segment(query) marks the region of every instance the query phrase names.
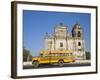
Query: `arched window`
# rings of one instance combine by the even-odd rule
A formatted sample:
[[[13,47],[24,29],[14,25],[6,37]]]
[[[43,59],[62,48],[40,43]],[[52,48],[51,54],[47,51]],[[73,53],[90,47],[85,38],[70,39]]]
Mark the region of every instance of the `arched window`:
[[[78,42],[78,46],[81,46],[81,42]]]
[[[78,37],[81,37],[81,33],[82,32],[78,31]]]
[[[61,41],[60,46],[61,47],[63,47],[63,43]]]

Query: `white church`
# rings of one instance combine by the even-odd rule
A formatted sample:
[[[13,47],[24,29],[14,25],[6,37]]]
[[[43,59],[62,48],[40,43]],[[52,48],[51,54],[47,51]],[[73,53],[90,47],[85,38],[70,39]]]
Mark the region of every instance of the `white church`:
[[[80,24],[77,23],[73,26],[72,31],[71,33],[68,33],[68,26],[65,25],[61,23],[60,24],[55,26],[54,29],[54,31],[52,35],[50,35],[47,33],[46,32],[45,41],[45,50],[73,50],[74,51],[74,55],[76,58],[77,59],[82,59],[80,60],[86,59],[85,50],[85,41],[83,37],[83,29]]]

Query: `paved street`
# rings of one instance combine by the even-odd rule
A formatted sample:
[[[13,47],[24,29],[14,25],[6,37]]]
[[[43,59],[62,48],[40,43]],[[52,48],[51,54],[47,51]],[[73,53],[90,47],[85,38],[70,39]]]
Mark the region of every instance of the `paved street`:
[[[34,69],[47,68],[57,68],[61,67],[56,64],[50,65],[51,64],[39,65],[39,67],[37,68],[32,67],[32,66],[31,62],[26,62],[28,63],[24,63],[23,68],[24,69]],[[77,67],[86,66],[90,66],[90,64],[91,66],[90,61],[85,61],[87,60],[83,61],[77,61],[73,63],[64,63],[63,67]]]

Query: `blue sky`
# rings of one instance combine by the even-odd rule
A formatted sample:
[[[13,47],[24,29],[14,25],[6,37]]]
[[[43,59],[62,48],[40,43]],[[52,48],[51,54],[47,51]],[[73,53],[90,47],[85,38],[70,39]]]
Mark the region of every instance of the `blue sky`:
[[[62,23],[68,26],[67,29],[68,27],[68,31],[70,34],[74,24],[78,22],[83,28],[84,29],[84,33],[83,36],[84,34],[85,44],[85,49],[88,51],[90,51],[90,34],[91,36],[90,31],[91,33],[90,29],[91,31],[90,25],[91,27],[90,23],[91,25],[90,19],[91,21],[91,14],[87,13],[80,13],[64,12],[57,12],[41,11],[25,10],[23,10],[23,30],[24,28],[23,33],[23,46],[30,51],[33,56],[37,56],[39,55],[39,51],[44,49],[44,41],[45,33],[48,32],[48,34],[52,34],[54,30],[54,27],[59,24]]]

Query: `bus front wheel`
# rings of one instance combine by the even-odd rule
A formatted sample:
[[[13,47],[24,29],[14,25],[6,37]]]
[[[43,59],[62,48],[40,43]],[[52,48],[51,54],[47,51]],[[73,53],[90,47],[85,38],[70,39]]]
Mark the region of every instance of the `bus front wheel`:
[[[59,60],[58,63],[59,66],[63,66],[64,65],[64,61],[63,60]]]
[[[39,68],[39,62],[37,61],[33,61],[32,63],[33,67],[37,68],[38,66]]]

